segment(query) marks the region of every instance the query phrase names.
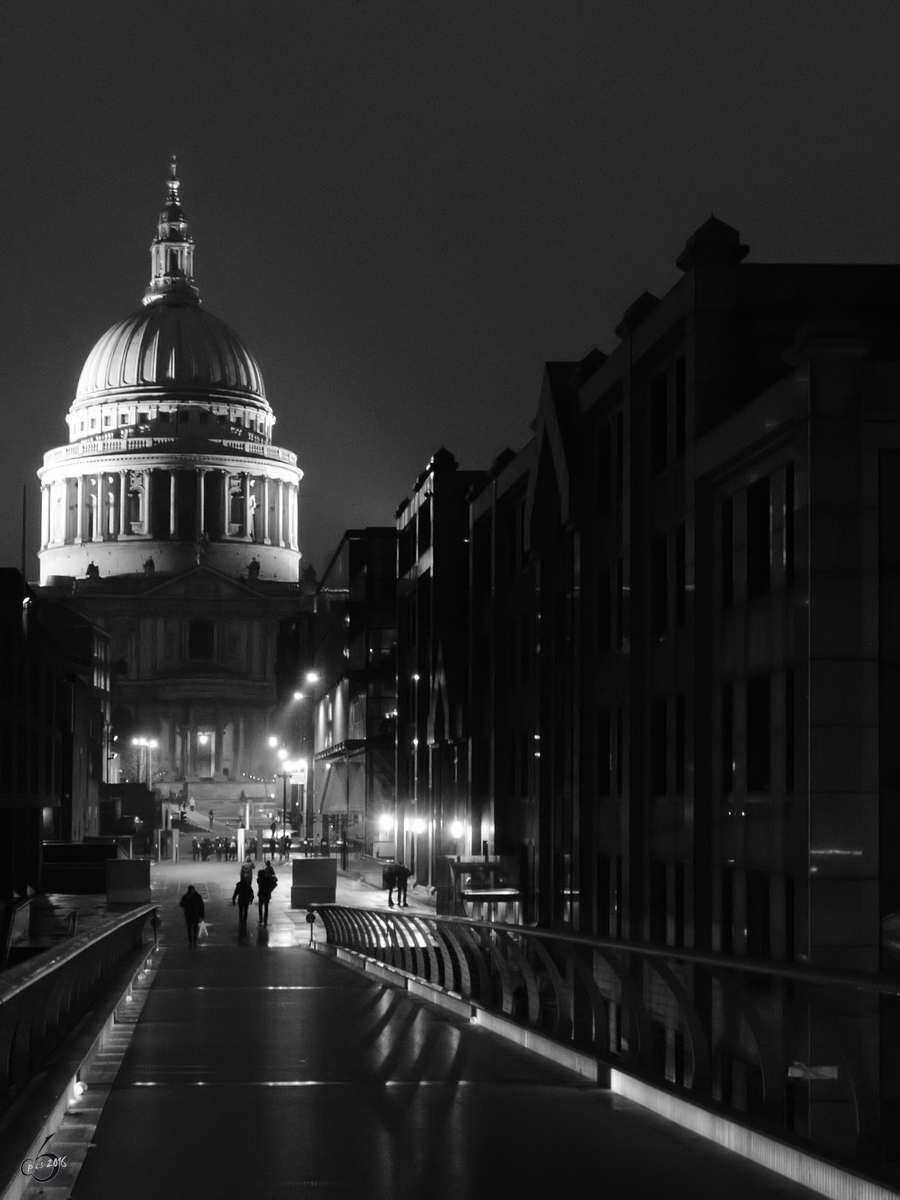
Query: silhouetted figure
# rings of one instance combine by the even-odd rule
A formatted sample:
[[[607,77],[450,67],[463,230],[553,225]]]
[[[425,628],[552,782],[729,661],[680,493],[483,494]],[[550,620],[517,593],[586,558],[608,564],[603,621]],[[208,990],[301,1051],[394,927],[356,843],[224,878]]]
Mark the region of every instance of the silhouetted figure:
[[[204,917],[205,911],[203,899],[195,889],[193,885],[189,885],[187,891],[180,901],[180,905],[183,909],[187,929],[188,943],[189,947],[196,947],[199,924]]]
[[[277,885],[277,878],[270,862],[266,861],[266,866],[258,871],[257,878],[259,924],[267,924],[269,902],[272,892]]]
[[[94,562],[90,562],[87,567],[86,572],[86,578],[91,579],[96,579],[100,577],[100,570]]]
[[[212,830],[214,819],[214,810],[210,809],[208,814],[209,818],[209,826]]]
[[[390,864],[383,869],[383,877],[388,889],[388,901],[389,907],[394,907],[393,896],[393,891],[397,884],[397,864]]]
[[[397,907],[408,908],[407,899],[407,884],[409,881],[409,876],[413,874],[408,867],[399,862],[397,865]]]
[[[199,861],[200,857],[200,844],[198,838],[194,837],[192,840],[192,855],[193,861]]]
[[[248,916],[249,905],[252,901],[254,894],[249,878],[242,871],[233,893],[232,904],[237,903],[239,912],[239,925],[246,925]]]

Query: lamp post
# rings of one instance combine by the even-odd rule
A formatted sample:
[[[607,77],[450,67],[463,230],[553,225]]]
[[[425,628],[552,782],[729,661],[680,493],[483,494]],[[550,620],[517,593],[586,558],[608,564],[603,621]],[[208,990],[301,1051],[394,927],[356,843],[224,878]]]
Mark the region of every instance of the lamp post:
[[[286,812],[287,806],[286,802],[287,796],[287,781],[290,774],[291,764],[287,761],[288,751],[283,747],[278,750],[278,757],[281,763],[281,771],[283,783],[283,824],[282,822],[283,836],[286,832],[287,827]]]
[[[139,747],[139,757],[138,782],[140,782],[143,773],[144,757],[144,750],[147,749],[147,776],[146,781],[148,788],[152,790],[152,752],[158,745],[157,739],[148,739],[144,737],[136,737],[132,739],[132,745]]]

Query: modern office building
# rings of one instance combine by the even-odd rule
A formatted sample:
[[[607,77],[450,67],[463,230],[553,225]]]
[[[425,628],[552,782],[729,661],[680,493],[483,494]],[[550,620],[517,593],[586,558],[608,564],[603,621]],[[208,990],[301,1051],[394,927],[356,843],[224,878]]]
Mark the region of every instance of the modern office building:
[[[397,611],[398,644],[397,673],[397,834],[399,854],[427,887],[441,889],[441,908],[448,904],[446,893],[451,883],[445,863],[481,837],[467,829],[470,756],[468,653],[469,565],[469,494],[486,480],[486,472],[462,471],[453,455],[442,447],[416,479],[412,493],[398,508]]]
[[[393,826],[396,710],[396,577],[397,533],[393,527],[370,527],[346,532],[322,576],[315,595],[313,675],[306,690],[314,702],[314,769],[310,791],[312,818],[307,821],[308,832],[333,846],[336,842],[383,857],[393,857],[395,846]]]

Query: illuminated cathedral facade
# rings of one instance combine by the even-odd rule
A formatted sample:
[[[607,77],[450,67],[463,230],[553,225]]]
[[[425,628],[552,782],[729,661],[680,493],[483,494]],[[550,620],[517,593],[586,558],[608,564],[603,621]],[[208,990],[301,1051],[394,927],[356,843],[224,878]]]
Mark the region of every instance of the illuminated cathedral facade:
[[[139,310],[109,328],[87,356],[68,415],[68,443],[47,453],[40,474],[42,505],[40,584],[49,592],[63,595],[110,632],[113,705],[109,739],[110,775],[149,779],[166,794],[188,791],[199,801],[260,794],[260,782],[274,773],[267,735],[275,701],[276,638],[279,622],[297,609],[300,598],[298,496],[302,475],[294,453],[272,443],[274,418],[257,361],[238,336],[202,305],[194,278],[194,244],[185,220],[173,161],[166,200],[151,248],[151,278]]]

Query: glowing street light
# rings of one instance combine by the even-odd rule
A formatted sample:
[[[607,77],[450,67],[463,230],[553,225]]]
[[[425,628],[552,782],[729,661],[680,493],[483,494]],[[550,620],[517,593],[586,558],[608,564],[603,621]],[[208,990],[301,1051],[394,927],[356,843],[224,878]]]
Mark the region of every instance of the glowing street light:
[[[147,778],[146,780],[148,787],[152,787],[152,752],[158,745],[157,739],[148,739],[144,737],[134,737],[131,744],[139,747],[139,783],[142,772],[142,768],[144,759],[144,752],[145,748],[147,752]]]

